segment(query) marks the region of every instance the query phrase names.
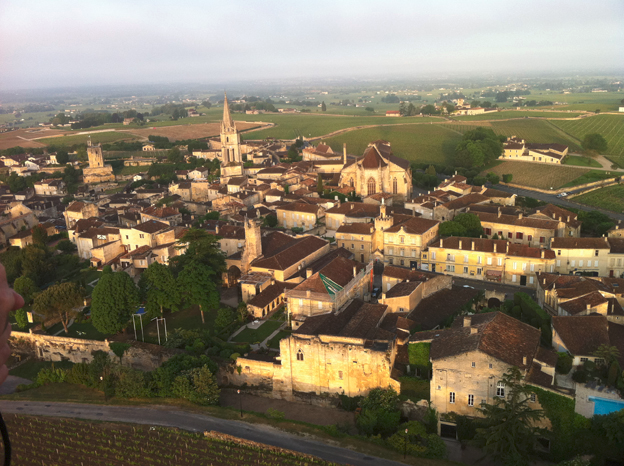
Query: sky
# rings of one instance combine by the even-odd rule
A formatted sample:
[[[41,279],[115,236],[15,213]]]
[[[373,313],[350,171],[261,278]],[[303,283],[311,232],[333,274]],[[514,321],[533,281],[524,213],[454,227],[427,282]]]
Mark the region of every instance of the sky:
[[[507,74],[518,76],[539,73],[598,73],[624,70],[624,0],[521,0],[353,0],[101,0],[0,0],[0,90],[101,85],[177,83],[212,83],[303,78],[405,78]]]

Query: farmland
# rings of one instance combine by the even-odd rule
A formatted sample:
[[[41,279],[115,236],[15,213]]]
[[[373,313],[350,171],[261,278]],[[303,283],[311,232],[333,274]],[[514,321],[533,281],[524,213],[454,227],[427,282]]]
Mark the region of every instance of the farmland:
[[[86,464],[91,465],[234,465],[334,465],[317,458],[282,449],[240,439],[222,434],[211,432],[206,436],[169,428],[111,423],[91,422],[71,419],[10,415],[5,415],[6,422],[12,437],[14,464],[39,466],[43,464],[66,465]]]
[[[171,141],[195,139],[218,136],[220,133],[220,123],[195,123],[193,124],[188,123],[183,125],[160,126],[153,126],[129,129],[123,131],[133,135],[137,135],[143,138],[147,139],[149,135],[153,135],[167,137]],[[237,127],[240,132],[251,128],[255,128],[262,125],[258,122],[253,123],[242,122],[238,122]],[[193,119],[186,119],[192,121]]]
[[[586,135],[592,133],[599,133],[607,140],[608,144],[607,154],[617,156],[624,156],[624,115],[600,115],[594,117],[576,121],[555,121],[552,123],[567,133],[580,140]]]
[[[557,189],[574,181],[591,170],[558,165],[552,165],[524,162],[505,162],[487,171],[496,173],[502,178],[502,174],[513,174],[513,184],[542,189]]]
[[[619,213],[624,212],[624,185],[616,185],[589,192],[573,198],[573,201],[590,206],[604,209]]]
[[[327,139],[326,142],[335,150],[340,150],[343,143],[347,143],[347,151],[352,154],[361,155],[370,142],[380,139],[389,141],[396,156],[412,161],[445,164],[451,163],[455,148],[461,139],[461,135],[441,125],[422,124],[424,125],[412,125],[385,127],[377,127],[351,131]]]
[[[127,133],[112,131],[108,131],[104,132],[98,132],[91,134],[70,135],[72,134],[55,137],[38,139],[37,142],[49,145],[64,145],[68,146],[76,144],[85,144],[90,136],[92,143],[108,143],[123,140],[136,140],[140,139],[136,135]]]
[[[478,121],[482,120],[486,121],[491,120],[512,119],[537,118],[575,118],[581,114],[577,112],[560,112],[540,111],[511,110],[507,111],[504,111],[473,115],[459,116],[453,116],[452,118],[458,121]]]

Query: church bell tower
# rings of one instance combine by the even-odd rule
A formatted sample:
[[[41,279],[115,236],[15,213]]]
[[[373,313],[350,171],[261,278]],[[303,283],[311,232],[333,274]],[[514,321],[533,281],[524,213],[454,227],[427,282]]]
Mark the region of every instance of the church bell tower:
[[[223,118],[221,125],[220,139],[221,141],[221,152],[222,166],[226,167],[232,164],[242,164],[241,144],[240,135],[231,116],[227,96],[225,93],[224,103]]]

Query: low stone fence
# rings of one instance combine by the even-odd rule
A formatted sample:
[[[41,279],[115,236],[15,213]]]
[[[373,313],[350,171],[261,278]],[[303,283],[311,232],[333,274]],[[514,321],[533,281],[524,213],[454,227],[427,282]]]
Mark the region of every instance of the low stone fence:
[[[501,185],[519,189],[529,190],[538,192],[546,194],[554,195],[573,190],[588,188],[599,188],[612,185],[618,183],[621,177],[617,177],[611,178],[581,185],[553,190],[548,190],[542,189],[510,183],[500,182]]]
[[[47,361],[70,361],[74,363],[89,362],[93,361],[93,353],[97,351],[104,351],[117,361],[118,357],[110,349],[110,342],[106,340],[102,341],[36,334],[13,331],[10,341],[13,353],[24,355],[33,356],[37,359]],[[130,341],[131,346],[125,353],[122,359],[122,365],[145,371],[153,370],[157,368],[174,355],[182,352],[181,350],[165,348],[161,346],[134,341]]]
[[[569,199],[597,190],[605,187],[612,186],[619,184],[619,181],[613,181],[615,182],[611,182],[597,186],[586,189],[577,193],[572,194],[566,197]]]

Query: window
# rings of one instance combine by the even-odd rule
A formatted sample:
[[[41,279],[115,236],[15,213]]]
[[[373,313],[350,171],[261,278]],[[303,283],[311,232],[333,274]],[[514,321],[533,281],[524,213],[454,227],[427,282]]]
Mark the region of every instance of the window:
[[[393,249],[391,246],[388,250],[389,255],[393,255]],[[432,258],[435,259],[435,257]]]
[[[404,244],[404,239],[405,239],[402,235],[400,238],[400,243],[403,244]]]
[[[571,266],[574,267],[576,266],[576,261],[574,260],[571,261]]]
[[[406,265],[404,263],[404,261],[402,258],[400,261],[400,265],[402,266]]]
[[[560,256],[561,256],[561,250],[557,250],[557,255]]]
[[[364,246],[362,243],[361,248],[361,250],[364,250]]]
[[[453,265],[447,265],[446,267],[446,271],[449,272],[455,272],[455,266]]]
[[[283,213],[283,218],[286,218],[286,212]]]
[[[482,256],[478,256],[477,261],[478,264],[481,264],[482,262]]]
[[[464,263],[468,263],[469,261],[469,257],[468,255],[464,255]]]
[[[128,234],[127,236],[126,234],[126,240],[130,239],[129,238]]]
[[[512,282],[516,283],[515,282],[517,281],[517,277],[516,275],[512,275]]]
[[[144,238],[144,234],[140,234],[139,236],[141,240],[142,239]]]
[[[354,249],[354,245],[352,242],[351,247],[351,249]]]
[[[475,362],[471,362],[471,367],[474,368],[476,367],[476,363]]]
[[[517,232],[516,235],[516,239],[522,240],[523,238],[523,233],[519,232]]]
[[[583,260],[579,260],[579,266],[582,267],[583,267],[584,263],[584,262]],[[590,264],[591,266],[591,263]]]
[[[400,256],[404,256],[404,250],[402,247],[400,250]]]
[[[485,234],[489,236],[490,234],[491,236],[491,228],[485,228]]]
[[[392,265],[393,265],[393,260],[391,257],[389,260],[389,264]]]
[[[367,184],[368,186],[368,194],[369,196],[375,194],[376,192],[376,183],[374,179],[375,178],[370,177]]]
[[[533,238],[532,239],[532,235],[528,235],[528,241],[531,242]]]
[[[493,364],[490,363],[489,365],[489,369],[492,369],[493,368]]]
[[[508,232],[508,239],[513,239],[513,234],[512,232]]]
[[[515,270],[517,269],[517,262],[513,262],[513,263],[512,267],[514,271]]]
[[[486,263],[488,264],[486,265],[492,265],[492,259],[491,257],[487,257]]]
[[[503,258],[498,258],[497,266],[498,264],[498,266],[502,266],[503,260]]]
[[[482,275],[482,268],[477,268],[477,274],[478,276]]]
[[[319,301],[318,304],[318,309],[321,309],[322,311],[323,305],[322,301]]]
[[[393,194],[397,194],[398,192],[398,186],[397,179],[395,178],[393,178]]]
[[[594,263],[594,267],[598,267],[599,265],[599,261],[596,260]]]
[[[599,252],[599,250],[595,250],[594,254],[596,258],[597,256],[598,258]]]
[[[468,267],[464,267],[463,269],[463,273],[466,274],[468,274]]]
[[[416,251],[417,250],[413,249],[411,251],[411,257],[416,257]]]
[[[454,404],[455,402],[455,392],[450,392],[449,395],[449,403],[450,403]]]
[[[589,361],[587,360],[589,359],[585,357],[581,357],[580,360],[582,363]]]
[[[301,349],[299,349],[297,353],[297,360],[299,361],[303,361],[304,359],[304,355]]]
[[[344,248],[345,247],[345,243],[343,241],[342,243],[342,247]]]
[[[545,241],[545,237],[540,237],[540,243],[544,243]]]
[[[531,276],[529,278],[529,284],[533,284],[534,282],[534,278],[535,277]]]
[[[505,386],[503,382],[499,382],[497,383],[496,396],[505,398]]]
[[[436,252],[434,251],[432,251],[431,255],[431,259],[434,260],[436,259]]]
[[[468,406],[474,406],[474,395],[470,394],[468,396]]]
[[[535,266],[534,262],[533,264],[532,262],[530,265],[530,271],[533,272],[534,272]]]

